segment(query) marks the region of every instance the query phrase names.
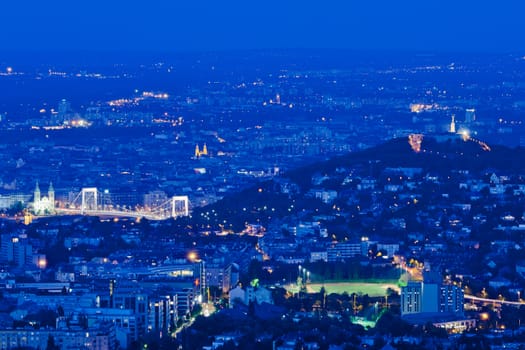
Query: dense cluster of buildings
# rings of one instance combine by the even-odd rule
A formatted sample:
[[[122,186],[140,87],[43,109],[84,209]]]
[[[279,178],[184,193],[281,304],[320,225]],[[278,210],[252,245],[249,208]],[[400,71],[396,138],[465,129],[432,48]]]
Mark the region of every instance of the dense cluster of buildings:
[[[275,302],[276,288],[286,286],[286,299],[298,298],[301,309],[291,317],[293,324],[329,308],[321,301],[310,308],[288,286],[330,280],[392,276],[405,282],[386,309],[398,310],[404,321],[419,325],[430,323],[453,332],[476,331],[493,327],[482,315],[488,315],[510,327],[502,302],[522,303],[525,266],[521,253],[525,244],[524,181],[522,168],[483,158],[491,152],[515,160],[524,155],[518,150],[491,149],[489,139],[524,145],[522,122],[515,118],[525,106],[517,97],[525,85],[498,81],[485,87],[468,83],[449,89],[446,80],[429,83],[423,78],[431,73],[455,74],[459,81],[479,70],[474,66],[438,64],[430,66],[303,70],[298,68],[228,80],[224,78],[197,84],[176,93],[141,91],[109,101],[97,100],[82,107],[61,99],[56,107],[34,106],[29,118],[0,115],[0,163],[0,209],[5,220],[0,221],[0,347],[79,348],[99,349],[136,348],[149,336],[170,337],[192,322],[192,314],[209,302],[234,311]],[[95,189],[95,207],[145,211],[165,203],[173,196],[189,196],[192,216],[157,222],[108,217],[55,216],[56,212],[76,205],[83,188]],[[282,334],[280,350],[299,343],[300,334]],[[502,115],[493,116],[494,104],[514,100],[497,111]],[[369,147],[398,136],[397,140],[370,151]],[[349,316],[342,311],[328,310],[333,319]],[[217,342],[217,347],[243,336],[238,334]],[[29,211],[41,219],[21,221]],[[63,73],[58,79],[78,79],[75,74]],[[351,150],[369,149],[353,159]],[[492,301],[490,307],[469,297]],[[353,315],[365,316],[367,305]],[[29,73],[18,79],[37,79]],[[363,343],[371,340],[360,334]],[[503,79],[518,79],[504,74]]]
[[[478,62],[451,68],[441,63],[389,69],[383,67],[357,66],[347,70],[320,69],[315,71],[283,68],[277,76],[274,71],[261,71],[255,76],[246,76],[243,80],[221,76],[215,81],[195,82],[184,90],[173,93],[136,90],[133,94],[112,100],[86,101],[82,107],[79,102],[61,99],[11,113],[0,121],[0,129],[5,135],[0,159],[4,165],[0,174],[0,208],[7,209],[19,201],[25,203],[35,184],[35,175],[43,182],[53,182],[60,206],[69,203],[83,186],[109,190],[107,204],[125,206],[144,206],[150,204],[143,196],[160,191],[169,195],[188,195],[195,207],[214,202],[226,193],[243,188],[255,177],[272,177],[297,165],[364,148],[410,133],[432,133],[448,131],[451,116],[456,115],[455,128],[459,132],[472,129],[472,135],[484,140],[517,145],[524,140],[520,139],[522,123],[515,119],[523,105],[517,101],[497,116],[490,114],[497,102],[494,97],[519,94],[519,83],[510,92],[507,84],[497,82],[487,87],[465,84],[457,89],[445,89],[446,80],[439,80],[447,74],[455,74],[459,80],[491,63]],[[129,75],[87,74],[71,71],[57,76],[28,72],[16,75],[16,79],[51,81],[62,79],[82,85],[85,79],[106,80],[130,79]],[[430,72],[436,76],[435,87],[420,79]],[[159,65],[143,68],[157,70]],[[490,95],[492,99],[486,100],[481,96]],[[520,77],[504,76],[510,80]],[[13,79],[14,75],[1,78]]]

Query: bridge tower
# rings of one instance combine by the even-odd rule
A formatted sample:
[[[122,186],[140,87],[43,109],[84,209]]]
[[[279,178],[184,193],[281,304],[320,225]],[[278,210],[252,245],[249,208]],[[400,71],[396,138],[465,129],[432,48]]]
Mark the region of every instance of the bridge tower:
[[[97,197],[98,199],[98,193],[97,188],[93,187],[91,188],[82,188],[81,195],[82,195],[81,210],[81,214],[84,215],[86,211],[93,211],[97,210],[98,206]]]
[[[189,214],[189,203],[188,196],[173,196],[171,202],[171,217],[184,216],[188,216]]]

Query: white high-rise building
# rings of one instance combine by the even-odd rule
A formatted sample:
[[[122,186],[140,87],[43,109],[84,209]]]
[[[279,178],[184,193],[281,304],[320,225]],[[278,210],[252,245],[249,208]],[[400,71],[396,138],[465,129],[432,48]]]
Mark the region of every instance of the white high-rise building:
[[[71,104],[65,99],[60,100],[57,107],[57,112],[59,117],[63,117],[68,113],[70,112],[71,108]]]
[[[428,283],[416,281],[410,281],[406,286],[401,288],[401,312],[402,316],[410,314],[421,313],[447,313],[459,315],[463,315],[464,294],[462,289],[454,285],[445,285],[438,283]]]
[[[402,315],[422,312],[422,302],[421,300],[423,291],[422,288],[422,283],[420,282],[409,281],[407,286],[401,288],[401,313]]]
[[[476,113],[475,115],[476,110],[473,108],[469,109],[466,109],[465,113],[465,117],[464,122],[467,124],[469,124],[475,121],[476,121]]]

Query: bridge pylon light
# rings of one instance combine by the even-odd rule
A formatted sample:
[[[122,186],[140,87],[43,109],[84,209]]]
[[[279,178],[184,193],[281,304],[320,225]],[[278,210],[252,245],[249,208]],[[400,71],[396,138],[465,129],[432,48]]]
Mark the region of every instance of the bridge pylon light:
[[[81,207],[81,214],[83,215],[88,211],[96,211],[98,207],[98,192],[97,188],[93,187],[89,188],[82,188],[81,194],[82,198]]]
[[[185,216],[189,216],[189,201],[188,196],[173,196],[171,202],[171,217]],[[179,210],[179,208],[181,209],[183,210]],[[182,203],[182,208],[181,206]]]

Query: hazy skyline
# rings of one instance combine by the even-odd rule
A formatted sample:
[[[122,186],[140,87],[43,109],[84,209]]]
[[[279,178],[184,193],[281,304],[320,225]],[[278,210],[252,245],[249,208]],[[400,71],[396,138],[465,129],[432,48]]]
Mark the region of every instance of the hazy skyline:
[[[521,51],[525,42],[525,28],[520,21],[525,9],[525,2],[514,0],[495,2],[484,1],[420,0],[386,0],[366,1],[336,0],[327,2],[315,1],[216,1],[208,0],[183,2],[166,0],[150,1],[62,1],[45,1],[29,0],[4,3],[0,15],[0,26],[3,50],[122,50],[167,51],[288,48],[336,48],[364,50],[485,51]]]

